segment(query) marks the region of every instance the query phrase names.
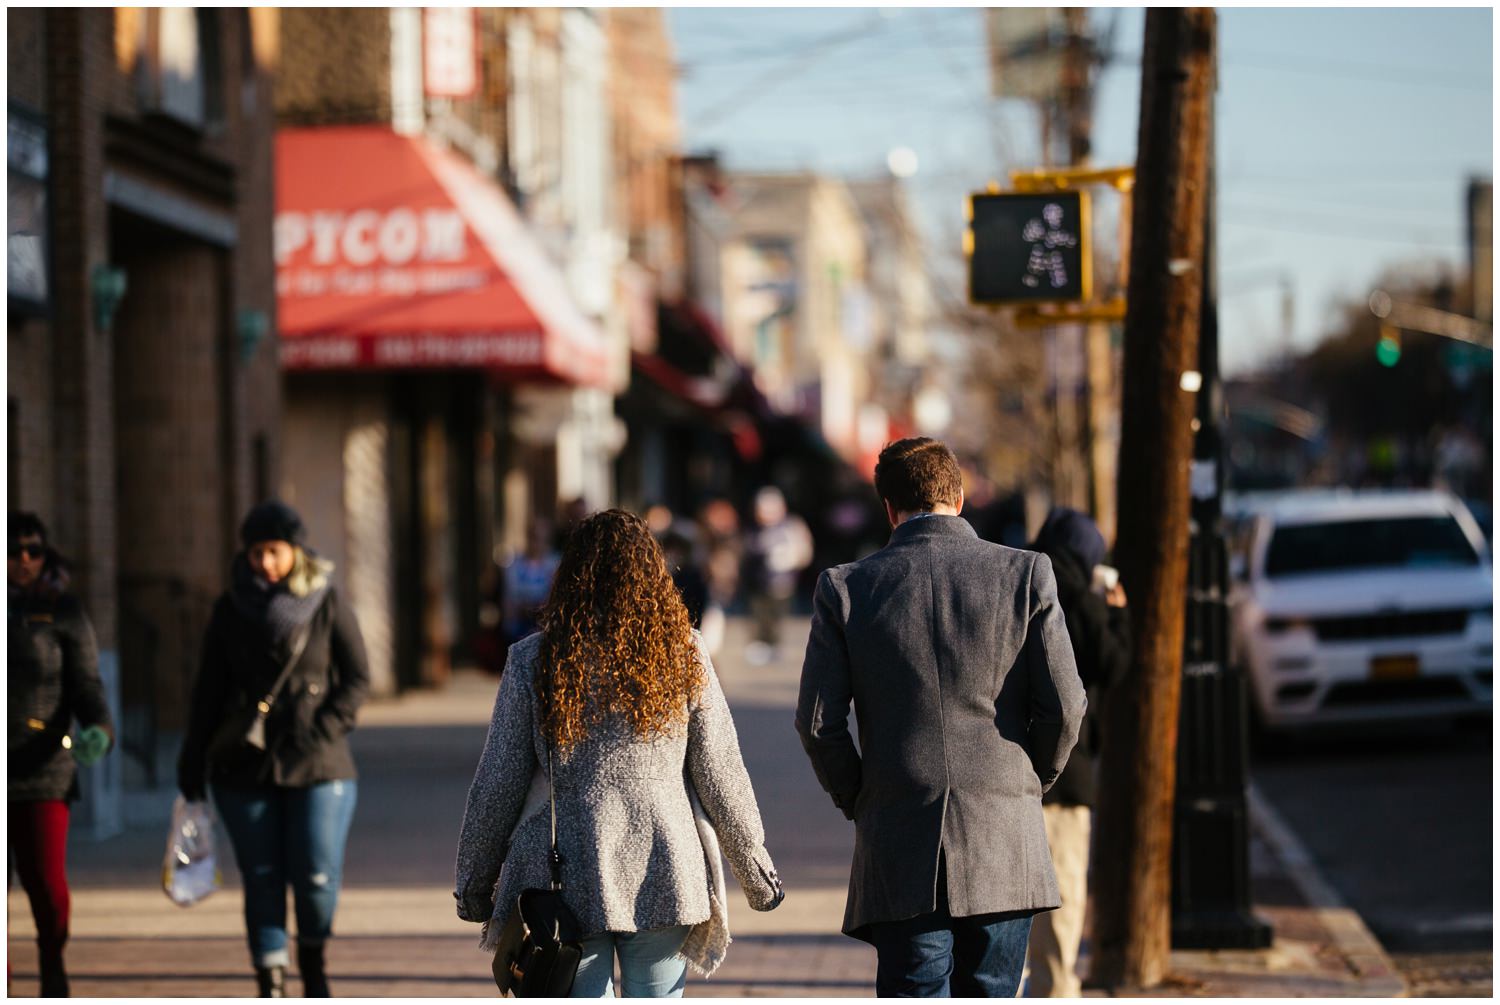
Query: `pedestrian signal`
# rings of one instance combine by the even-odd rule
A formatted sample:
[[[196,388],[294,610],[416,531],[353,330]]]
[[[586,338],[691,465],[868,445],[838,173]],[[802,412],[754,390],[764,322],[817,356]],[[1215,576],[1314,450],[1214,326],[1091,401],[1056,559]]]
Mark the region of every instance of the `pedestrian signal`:
[[[989,305],[1085,302],[1091,295],[1091,265],[1088,194],[1079,190],[1045,193],[973,193],[969,198],[969,225],[965,235],[965,251],[968,262],[970,303]]]

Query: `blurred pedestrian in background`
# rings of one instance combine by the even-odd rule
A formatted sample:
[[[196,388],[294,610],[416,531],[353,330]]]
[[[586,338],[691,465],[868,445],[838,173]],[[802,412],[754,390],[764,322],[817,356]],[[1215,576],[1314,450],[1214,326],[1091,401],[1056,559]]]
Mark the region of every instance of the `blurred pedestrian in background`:
[[[513,558],[505,568],[502,599],[503,622],[508,643],[512,643],[536,631],[538,613],[547,600],[559,560],[559,554],[549,546],[553,538],[544,520],[533,520],[528,531],[526,550]]]
[[[708,586],[706,577],[698,565],[695,554],[694,543],[678,520],[659,538],[668,569],[688,611],[691,625],[700,630],[708,600]]]
[[[583,497],[576,497],[566,502],[560,509],[556,526],[552,534],[551,551],[560,554],[565,550],[568,537],[580,522],[589,515],[590,507]]]
[[[508,643],[504,622],[505,572],[502,548],[497,544],[480,576],[478,621],[480,626],[475,639],[475,660],[484,671],[498,677],[502,672]]]
[[[274,500],[252,508],[239,530],[243,547],[232,563],[229,589],[216,601],[207,630],[178,767],[179,790],[190,801],[203,801],[209,788],[230,836],[244,888],[244,916],[260,997],[282,997],[289,958],[285,890],[290,882],[295,902],[298,965],[305,997],[329,997],[324,954],[339,896],[345,847],[356,803],[356,770],[347,737],[370,687],[366,658],[358,623],[330,580],[334,566],[306,548],[306,531],[296,511]],[[245,742],[245,713],[259,704],[265,713],[264,748]]]
[[[468,797],[457,853],[456,894],[459,917],[486,924],[483,944],[492,952],[522,889],[550,886],[550,821],[547,776],[555,779],[556,839],[562,860],[562,895],[585,937],[572,997],[611,997],[615,956],[619,957],[622,996],[681,997],[689,957],[709,971],[718,963],[698,950],[705,944],[727,947],[728,931],[709,868],[718,869],[719,849],[708,852],[695,821],[694,793],[753,909],[770,911],[783,898],[729,710],[710,659],[692,630],[661,553],[642,518],[614,509],[588,517],[574,532],[558,570],[558,585],[542,614],[540,631],[511,647],[487,739]],[[722,924],[721,939],[704,933]]]
[[[707,579],[699,558],[701,551],[698,528],[695,522],[679,517],[665,505],[653,505],[647,509],[644,518],[648,529],[661,547],[668,569],[688,611],[692,627],[700,630],[708,598]]]
[[[643,517],[652,535],[660,542],[671,528],[676,517],[668,506],[659,504],[648,507]]]
[[[1097,760],[1101,747],[1100,727],[1102,707],[1111,686],[1125,675],[1130,661],[1131,643],[1126,597],[1115,570],[1103,565],[1108,546],[1094,521],[1083,513],[1057,506],[1049,514],[1030,549],[1049,556],[1056,579],[1058,596],[1088,701],[1087,714],[1076,745],[1065,769],[1043,799],[1044,820],[1061,896],[1060,908],[1036,916],[1028,956],[1030,997],[1079,997],[1083,991],[1076,971],[1085,918],[1092,810],[1096,793]]]
[[[755,525],[747,535],[744,574],[756,635],[745,653],[751,665],[765,665],[777,658],[782,621],[789,612],[799,575],[811,562],[813,555],[813,540],[807,525],[799,516],[789,513],[785,499],[779,489],[766,486],[757,493],[754,503]]]
[[[699,543],[702,550],[702,567],[707,583],[708,596],[701,629],[704,642],[711,655],[719,655],[724,640],[728,611],[734,603],[739,587],[743,547],[739,517],[733,504],[726,499],[719,498],[708,501],[699,513]]]
[[[91,765],[103,757],[113,743],[113,727],[97,665],[97,650],[93,629],[77,598],[69,592],[69,576],[62,558],[49,546],[45,526],[36,515],[21,511],[8,517],[8,841],[15,871],[28,897],[37,930],[41,997],[68,997],[69,989],[63,954],[69,933],[70,895],[66,877],[66,854],[71,802],[78,797],[77,764]],[[75,737],[69,734],[75,720],[81,728]]]

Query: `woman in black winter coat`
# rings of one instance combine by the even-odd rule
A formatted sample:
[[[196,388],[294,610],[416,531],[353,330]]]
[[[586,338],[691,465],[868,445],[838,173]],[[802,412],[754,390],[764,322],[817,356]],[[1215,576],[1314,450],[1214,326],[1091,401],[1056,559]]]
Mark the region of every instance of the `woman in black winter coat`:
[[[285,504],[268,501],[251,510],[240,529],[244,549],[233,561],[230,587],[216,602],[208,628],[179,765],[179,787],[186,800],[204,800],[210,784],[216,805],[230,835],[244,886],[244,908],[249,944],[261,997],[283,997],[285,970],[290,961],[285,914],[286,886],[292,886],[297,922],[298,965],[305,997],[328,997],[323,946],[330,935],[340,887],[344,849],[356,802],[356,773],[347,737],[370,687],[365,652],[355,618],[330,581],[332,566],[305,548],[305,532],[299,516]],[[244,742],[247,720],[259,702],[265,709],[264,749]]]
[[[102,758],[114,740],[110,716],[97,666],[97,650],[92,626],[77,599],[68,590],[68,575],[60,558],[48,545],[45,527],[33,513],[12,513],[8,520],[8,842],[15,870],[27,894],[36,924],[42,997],[66,997],[70,991],[62,957],[69,932],[70,897],[65,871],[70,802],[78,796],[76,763],[91,764]],[[75,720],[81,727],[76,737],[69,734]]]

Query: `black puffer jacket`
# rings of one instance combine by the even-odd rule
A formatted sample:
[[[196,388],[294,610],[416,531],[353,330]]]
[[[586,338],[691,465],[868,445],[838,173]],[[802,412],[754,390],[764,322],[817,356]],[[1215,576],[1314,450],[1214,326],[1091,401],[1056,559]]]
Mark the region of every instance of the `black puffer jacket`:
[[[1064,770],[1042,801],[1047,804],[1094,806],[1096,791],[1096,762],[1101,746],[1100,730],[1101,710],[1109,688],[1124,677],[1130,660],[1131,642],[1127,609],[1109,606],[1101,596],[1091,590],[1092,565],[1087,570],[1069,549],[1041,540],[1038,549],[1051,558],[1059,595],[1078,670],[1088,696],[1088,709],[1078,742]]]
[[[98,673],[96,641],[92,627],[77,599],[56,585],[28,591],[10,590],[8,609],[8,801],[76,799],[77,766],[71,752],[61,744],[76,720],[83,727],[98,725],[113,731],[102,683]]]
[[[271,689],[290,655],[291,642],[277,646],[265,624],[245,616],[227,591],[216,603],[205,638],[202,661],[193,691],[189,725],[178,763],[179,789],[191,798],[203,795],[205,781],[236,788],[276,785],[300,787],[357,776],[347,737],[369,692],[369,676],[364,647],[355,617],[331,585],[322,604],[312,616],[305,649],[271,709],[266,728],[267,751],[247,750],[224,764],[208,764],[208,747],[216,731],[235,709],[251,707]]]

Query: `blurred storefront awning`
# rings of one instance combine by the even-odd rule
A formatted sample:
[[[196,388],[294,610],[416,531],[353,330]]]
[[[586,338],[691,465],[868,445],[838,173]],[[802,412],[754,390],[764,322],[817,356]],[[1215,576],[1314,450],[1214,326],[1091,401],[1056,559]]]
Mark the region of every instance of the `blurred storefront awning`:
[[[560,271],[552,264],[502,190],[463,159],[422,137],[398,135],[388,128],[362,126],[280,130],[276,139],[276,258],[282,366],[289,370],[480,368],[503,378],[608,386],[610,362],[606,336],[573,302]]]

